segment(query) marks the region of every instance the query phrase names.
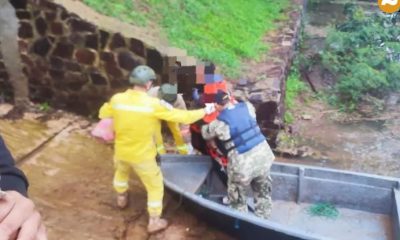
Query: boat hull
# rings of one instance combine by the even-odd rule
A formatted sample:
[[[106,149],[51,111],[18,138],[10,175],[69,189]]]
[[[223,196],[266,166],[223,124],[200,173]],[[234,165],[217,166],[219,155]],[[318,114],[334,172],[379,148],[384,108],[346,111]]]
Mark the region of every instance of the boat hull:
[[[165,185],[172,191],[185,198],[191,209],[195,209],[197,214],[212,224],[230,233],[238,239],[372,239],[400,239],[399,232],[399,179],[363,174],[297,165],[275,163],[270,171],[273,178],[273,199],[275,204],[271,218],[267,221],[250,214],[244,214],[231,209],[221,204],[216,196],[226,196],[226,185],[216,175],[209,158],[204,156],[190,156],[168,155],[162,157],[161,164],[164,176]],[[336,220],[312,218],[305,210],[312,204],[321,202],[333,203],[339,210],[342,215]]]

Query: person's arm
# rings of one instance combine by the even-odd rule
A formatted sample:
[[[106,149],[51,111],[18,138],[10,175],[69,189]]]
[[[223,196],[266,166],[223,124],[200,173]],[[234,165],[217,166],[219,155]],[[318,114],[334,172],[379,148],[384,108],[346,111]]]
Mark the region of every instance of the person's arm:
[[[216,125],[216,121],[214,121],[210,123],[202,126],[201,130],[201,134],[205,140],[209,140],[214,138],[217,137]]]
[[[180,154],[190,154],[188,153],[192,151],[191,150],[190,142],[186,142],[185,139],[184,135],[182,133],[182,129],[189,129],[189,125],[187,124],[177,124],[179,123],[168,122],[168,126],[171,131],[172,134],[175,141],[175,143]],[[187,110],[187,107],[183,97],[181,93],[177,95],[177,100],[175,101],[174,106],[175,108],[183,110]]]
[[[190,124],[197,121],[204,117],[206,113],[205,109],[193,110],[187,111],[189,110],[181,110],[173,108],[173,106],[163,101],[159,101],[155,104],[154,109],[154,115],[159,119],[161,119],[167,121],[182,123],[186,124]]]
[[[173,122],[167,122],[167,125],[169,129],[170,130],[174,140],[177,148],[180,154],[184,154],[182,155],[188,154],[188,147],[185,142],[181,134],[179,123]]]
[[[216,137],[223,141],[228,140],[229,140],[230,136],[230,131],[229,126],[222,121],[218,120],[215,120],[210,123],[206,125],[202,126],[201,132],[203,137],[205,140],[209,140],[214,138]]]
[[[0,135],[0,186],[1,190],[5,191],[9,190],[13,190],[18,192],[27,197],[28,182],[23,172],[15,167],[15,163],[13,158],[11,154],[7,148],[2,137]]]
[[[5,193],[0,200],[0,240],[20,239],[24,239],[47,240],[47,234],[40,215],[32,201],[26,197],[27,194],[28,182],[23,172],[16,168],[13,157],[7,148],[1,136],[0,137],[0,174],[1,178],[0,183],[1,190]]]
[[[164,144],[162,133],[162,125],[160,121],[160,125],[159,123],[155,132],[155,136],[154,136],[156,144],[158,154],[166,154],[166,150]]]

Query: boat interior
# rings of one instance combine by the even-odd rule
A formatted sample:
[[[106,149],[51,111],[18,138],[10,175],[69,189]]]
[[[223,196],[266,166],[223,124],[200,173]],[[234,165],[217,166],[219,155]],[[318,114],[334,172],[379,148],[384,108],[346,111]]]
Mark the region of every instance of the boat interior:
[[[273,210],[269,221],[264,221],[268,227],[268,222],[278,224],[285,228],[301,232],[306,235],[320,236],[324,239],[362,239],[366,240],[389,239],[400,239],[399,215],[400,193],[397,179],[357,173],[320,168],[289,164],[274,163],[271,169],[271,174],[273,181]],[[195,198],[207,199],[211,202],[220,204],[222,208],[226,208],[222,200],[226,195],[226,184],[218,169],[213,167],[212,160],[207,156],[164,155],[161,161],[161,165],[166,185],[179,194],[189,195]],[[338,214],[334,218],[310,214],[310,208],[319,203],[328,203],[334,206]],[[251,215],[254,207],[251,190],[249,188],[249,197],[248,201],[249,211]]]

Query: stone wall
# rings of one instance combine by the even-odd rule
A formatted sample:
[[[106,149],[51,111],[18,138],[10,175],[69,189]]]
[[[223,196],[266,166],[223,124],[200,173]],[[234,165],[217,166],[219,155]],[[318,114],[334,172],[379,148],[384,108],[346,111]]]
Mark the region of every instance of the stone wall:
[[[1,103],[8,100],[7,98],[13,95],[12,88],[12,87],[9,81],[8,82],[9,76],[5,68],[5,66],[2,60],[2,54],[0,50],[0,52],[0,94],[0,103]]]
[[[31,101],[48,102],[54,106],[72,110],[82,114],[96,113],[100,105],[116,92],[125,90],[127,86],[128,73],[136,66],[140,64],[146,64],[155,69],[159,82],[177,82],[179,92],[184,94],[185,99],[190,101],[192,88],[204,84],[204,75],[214,73],[215,69],[212,64],[204,65],[197,62],[193,58],[187,57],[185,52],[174,48],[155,48],[134,37],[134,33],[127,36],[115,31],[91,24],[90,20],[69,11],[64,7],[49,0],[12,0],[13,4],[20,22],[19,37],[19,44],[25,73],[29,80]],[[278,131],[283,127],[285,83],[293,56],[301,21],[301,8],[288,13],[289,18],[282,23],[279,30],[268,36],[266,40],[270,46],[267,60],[263,64],[262,74],[266,78],[256,79],[243,79],[239,81],[232,81],[232,87],[237,98],[250,101],[256,106],[258,120],[264,132],[270,139],[273,145]],[[7,81],[8,77],[0,58],[0,87],[10,89]],[[303,0],[294,0],[300,7]]]
[[[251,69],[248,71],[258,71],[259,78],[253,79],[243,79],[234,83],[234,94],[236,98],[250,100],[256,106],[257,112],[257,119],[265,135],[269,137],[269,142],[274,147],[277,133],[284,127],[285,97],[286,81],[295,53],[299,35],[301,30],[301,24],[303,5],[306,0],[293,0],[298,8],[287,13],[289,18],[279,25],[279,30],[270,33],[265,40],[268,44],[270,48],[264,61],[260,66],[261,72],[257,69]]]
[[[71,109],[79,113],[86,114],[98,110],[99,105],[106,100],[114,93],[126,89],[129,72],[136,66],[142,64],[147,64],[156,71],[159,82],[165,82],[173,79],[171,70],[176,58],[169,58],[161,53],[156,49],[135,38],[128,38],[117,32],[106,31],[82,19],[73,13],[68,12],[64,7],[47,0],[30,1],[24,0],[11,1],[16,10],[16,14],[20,21],[19,36],[19,45],[25,73],[29,80],[31,101],[47,101],[56,107]],[[3,79],[8,79],[4,66],[0,60],[0,74]],[[3,86],[9,86],[3,80]]]

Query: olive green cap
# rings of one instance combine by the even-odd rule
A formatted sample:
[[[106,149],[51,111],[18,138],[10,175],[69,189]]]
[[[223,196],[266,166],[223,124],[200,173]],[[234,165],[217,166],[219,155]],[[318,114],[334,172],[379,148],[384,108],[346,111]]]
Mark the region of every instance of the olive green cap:
[[[145,65],[139,65],[133,69],[129,77],[129,83],[133,84],[142,85],[140,86],[146,85],[149,81],[153,81],[156,80],[156,75],[153,69]]]
[[[158,97],[163,100],[171,104],[172,104],[176,101],[177,97],[178,89],[176,84],[165,83],[161,85],[158,93]]]

